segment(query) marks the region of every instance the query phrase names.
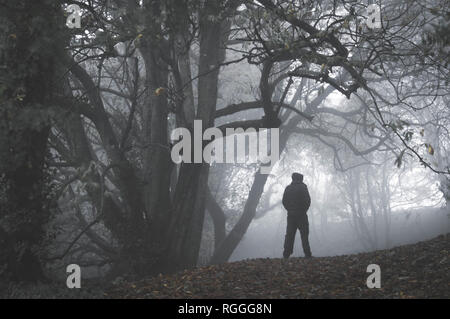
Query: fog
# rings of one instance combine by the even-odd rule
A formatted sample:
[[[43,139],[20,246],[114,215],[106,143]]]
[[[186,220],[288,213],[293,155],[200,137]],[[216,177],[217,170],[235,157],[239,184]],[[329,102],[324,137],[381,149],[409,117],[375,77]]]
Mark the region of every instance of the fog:
[[[361,1],[223,0],[144,1],[101,0],[59,1],[37,0],[0,1],[0,210],[0,290],[11,283],[65,282],[69,265],[87,279],[107,284],[173,275],[205,266],[232,267],[229,263],[246,259],[304,257],[300,263],[312,257],[337,256],[382,250],[426,240],[450,232],[450,134],[449,47],[450,23],[446,0],[411,1],[384,0],[370,5]],[[291,252],[293,229],[297,229]],[[440,248],[433,257],[440,258]]]
[[[382,199],[382,193],[371,191],[371,201],[378,203],[380,211],[372,213],[368,207],[363,207],[366,211],[357,217],[353,215],[348,195],[356,189],[345,189],[343,183],[351,173],[336,171],[328,159],[316,161],[322,156],[328,157],[328,153],[311,155],[312,149],[303,150],[298,144],[301,140],[291,141],[290,150],[284,155],[268,181],[258,210],[264,212],[254,218],[241,242],[231,256],[230,261],[236,261],[251,258],[281,258],[286,227],[287,213],[281,202],[284,189],[291,181],[291,172],[298,171],[304,175],[304,181],[310,191],[312,203],[308,212],[310,229],[310,245],[314,256],[336,256],[385,249],[430,239],[439,235],[448,233],[450,229],[450,214],[434,175],[419,165],[412,164],[407,168],[397,168],[392,161],[387,163],[381,168],[368,164],[357,169],[362,173],[370,172],[370,184],[377,185],[384,182],[379,174],[381,170],[389,175],[386,186],[389,190],[389,201]],[[300,233],[297,231],[293,256],[300,257],[304,256],[301,246]],[[382,204],[390,208],[387,218],[377,216],[382,214]],[[367,186],[361,186],[361,195],[367,199]],[[361,233],[359,222],[365,223],[367,234]],[[243,180],[238,172],[235,180]],[[316,159],[315,163],[311,163],[311,157]],[[233,200],[228,204],[233,207]],[[312,140],[310,146],[315,146]],[[219,163],[216,168],[220,170]]]
[[[389,241],[387,245],[382,242],[375,248],[379,249],[385,249],[430,239],[439,235],[448,233],[450,229],[449,211],[438,203],[434,206],[423,208],[410,208],[393,212],[389,226]],[[323,220],[317,210],[323,209],[324,204],[319,202],[314,205],[316,214],[310,214],[310,245],[315,257],[343,255],[371,251],[376,249],[365,247],[349,220],[339,218],[331,209],[327,214],[327,221]],[[279,203],[278,207],[270,211],[263,217],[254,221],[250,226],[245,236],[234,252],[230,260],[235,261],[250,258],[281,258],[286,226],[286,212]],[[293,257],[303,257],[304,254],[301,247],[300,234],[297,232]],[[384,225],[380,223],[377,232],[377,236],[385,236],[386,229],[383,229]],[[312,201],[316,200],[313,194]]]

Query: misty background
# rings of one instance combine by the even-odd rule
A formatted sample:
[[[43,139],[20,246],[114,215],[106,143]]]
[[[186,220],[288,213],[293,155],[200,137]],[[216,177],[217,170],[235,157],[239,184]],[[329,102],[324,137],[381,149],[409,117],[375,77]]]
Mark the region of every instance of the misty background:
[[[65,280],[67,264],[80,264],[85,278],[103,278],[108,282],[120,277],[142,278],[206,265],[219,264],[251,258],[281,258],[287,214],[280,201],[293,172],[302,173],[313,201],[308,213],[312,256],[334,256],[386,249],[432,238],[450,231],[450,113],[448,60],[450,27],[447,0],[382,0],[379,5],[383,28],[371,29],[366,25],[368,3],[349,1],[234,0],[220,1],[169,0],[15,1],[0,0],[0,245],[0,279],[16,281]],[[204,128],[239,128],[260,130],[280,128],[280,157],[268,175],[260,173],[262,165],[255,157],[236,164],[174,163],[169,155],[173,145],[170,136],[174,128],[184,127],[192,131],[193,120],[201,120]],[[81,28],[69,28],[66,24],[69,3],[80,7]],[[293,256],[303,257],[298,234]]]

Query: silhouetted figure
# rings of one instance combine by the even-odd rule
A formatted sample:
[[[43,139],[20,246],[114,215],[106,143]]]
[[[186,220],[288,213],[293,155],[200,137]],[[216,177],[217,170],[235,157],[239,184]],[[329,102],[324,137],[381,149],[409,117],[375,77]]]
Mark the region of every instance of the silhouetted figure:
[[[283,258],[289,258],[293,251],[295,235],[298,228],[300,231],[303,249],[306,258],[311,258],[311,252],[308,238],[309,232],[309,224],[307,215],[307,211],[310,207],[311,201],[307,186],[303,182],[303,175],[298,173],[292,173],[292,183],[285,188],[282,201],[283,205],[287,211],[287,226],[284,247]]]

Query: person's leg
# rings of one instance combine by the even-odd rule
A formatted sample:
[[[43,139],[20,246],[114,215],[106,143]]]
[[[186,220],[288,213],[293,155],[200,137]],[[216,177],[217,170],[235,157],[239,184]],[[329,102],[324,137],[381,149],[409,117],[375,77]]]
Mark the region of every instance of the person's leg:
[[[287,221],[286,233],[285,237],[284,246],[283,258],[287,258],[293,253],[293,249],[296,231],[297,231],[298,223],[297,225],[296,220],[293,215],[288,214]]]
[[[299,223],[299,228],[301,236],[303,250],[306,258],[312,257],[311,256],[311,252],[309,242],[309,225],[308,218],[306,214],[302,215],[301,215]]]

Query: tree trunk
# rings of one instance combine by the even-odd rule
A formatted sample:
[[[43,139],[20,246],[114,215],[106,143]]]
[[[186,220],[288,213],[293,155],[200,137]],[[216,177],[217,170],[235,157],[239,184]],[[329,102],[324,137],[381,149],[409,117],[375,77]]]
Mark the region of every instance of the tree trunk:
[[[222,209],[218,204],[214,197],[211,193],[210,189],[208,187],[207,194],[206,207],[213,221],[214,229],[214,249],[217,250],[222,242],[226,236],[226,218],[224,213]]]
[[[203,164],[195,164],[183,163],[181,166],[177,186],[173,203],[173,217],[167,235],[168,249],[166,259],[165,267],[169,272],[195,266],[197,262],[203,225],[204,213],[204,196],[205,192],[201,192],[202,188],[206,187],[209,168]]]
[[[62,53],[64,46],[63,33],[63,20],[56,17],[64,17],[57,3],[42,0],[1,3],[0,26],[2,35],[0,41],[4,45],[0,51],[0,109],[2,113],[0,125],[0,151],[2,155],[0,176],[2,172],[6,188],[5,192],[6,206],[2,204],[2,215],[7,216],[9,227],[7,234],[11,253],[8,258],[8,268],[17,281],[35,281],[43,278],[41,263],[38,256],[39,244],[44,232],[43,226],[49,215],[46,205],[44,162],[47,150],[47,143],[50,127],[50,116],[49,107],[57,87],[54,80],[57,72],[56,57]]]
[[[222,263],[228,261],[234,250],[242,239],[256,213],[256,208],[264,189],[265,183],[269,175],[267,174],[263,175],[258,171],[255,175],[255,179],[250,190],[244,209],[243,214],[228,236],[222,242],[216,250],[211,260],[211,263]]]
[[[206,194],[209,171],[209,165],[197,163],[193,164],[183,163],[181,167],[173,203],[173,214],[168,235],[169,246],[166,264],[166,268],[173,271],[195,266],[197,262],[199,253],[204,219]],[[217,100],[220,65],[225,59],[225,43],[228,37],[228,31],[231,23],[227,21],[211,21],[209,16],[213,13],[219,13],[215,3],[208,3],[202,17],[204,17],[200,23],[200,54],[198,88],[198,104],[196,118],[202,120],[203,130],[213,126]]]

